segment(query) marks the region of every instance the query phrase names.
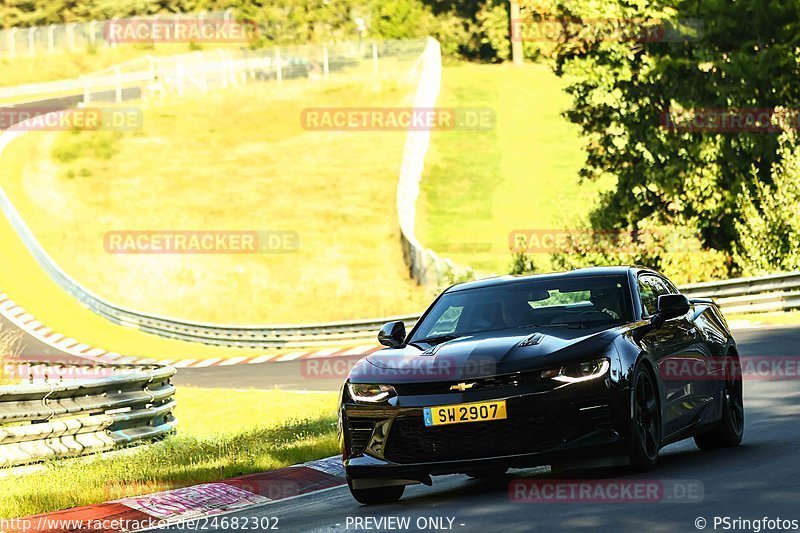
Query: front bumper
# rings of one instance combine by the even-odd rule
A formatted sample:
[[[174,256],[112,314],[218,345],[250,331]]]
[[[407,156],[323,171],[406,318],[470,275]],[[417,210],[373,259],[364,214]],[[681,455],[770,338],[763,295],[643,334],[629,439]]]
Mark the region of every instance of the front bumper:
[[[620,463],[617,458],[628,453],[625,439],[629,426],[628,408],[618,384],[607,378],[565,385],[543,384],[502,387],[465,392],[405,395],[401,392],[390,404],[366,405],[344,400],[340,414],[341,440],[346,476],[352,480],[369,479],[424,481],[431,475],[459,473],[493,467],[521,468],[556,463],[592,466]],[[423,420],[423,407],[504,399],[507,403],[507,419],[427,427]]]

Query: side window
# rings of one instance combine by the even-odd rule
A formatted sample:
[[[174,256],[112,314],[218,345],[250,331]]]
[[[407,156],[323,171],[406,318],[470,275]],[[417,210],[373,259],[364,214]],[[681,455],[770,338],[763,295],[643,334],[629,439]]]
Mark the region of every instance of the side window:
[[[457,326],[463,310],[463,306],[452,306],[446,309],[425,335],[427,337],[446,334],[454,332]]]
[[[666,279],[662,278],[660,278],[667,288],[669,294],[680,294],[680,292],[672,282]]]
[[[643,312],[644,316],[651,316],[656,312],[656,308],[658,296],[665,294],[669,294],[671,291],[667,284],[658,277],[651,275],[641,275],[638,282],[640,295],[643,308]]]

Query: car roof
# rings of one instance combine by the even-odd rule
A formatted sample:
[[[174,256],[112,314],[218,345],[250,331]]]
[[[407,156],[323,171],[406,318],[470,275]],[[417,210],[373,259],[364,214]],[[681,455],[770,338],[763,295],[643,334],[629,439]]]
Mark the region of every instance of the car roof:
[[[450,287],[446,292],[456,292],[470,289],[497,286],[535,279],[549,280],[560,279],[568,279],[591,276],[628,275],[629,273],[636,274],[641,271],[646,271],[656,273],[654,270],[648,268],[636,266],[603,266],[601,267],[592,267],[577,269],[565,272],[559,272],[543,274],[521,275],[509,275],[493,277],[457,284]]]

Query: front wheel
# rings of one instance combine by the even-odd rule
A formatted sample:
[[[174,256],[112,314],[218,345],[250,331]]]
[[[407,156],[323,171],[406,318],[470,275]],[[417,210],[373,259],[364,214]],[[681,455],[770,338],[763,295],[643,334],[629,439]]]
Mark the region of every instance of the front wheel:
[[[635,371],[633,382],[633,417],[631,421],[630,444],[630,467],[636,471],[645,471],[652,470],[658,461],[661,439],[661,420],[658,396],[658,390],[651,374],[643,366],[639,366]]]
[[[354,499],[360,503],[366,505],[370,505],[395,502],[401,498],[405,490],[405,486],[401,485],[363,489],[354,489],[351,480],[347,479],[348,487]]]
[[[741,367],[737,358],[727,357],[725,368],[726,374],[722,402],[722,418],[713,431],[694,436],[695,444],[702,450],[740,445],[743,436],[744,424],[743,392]]]

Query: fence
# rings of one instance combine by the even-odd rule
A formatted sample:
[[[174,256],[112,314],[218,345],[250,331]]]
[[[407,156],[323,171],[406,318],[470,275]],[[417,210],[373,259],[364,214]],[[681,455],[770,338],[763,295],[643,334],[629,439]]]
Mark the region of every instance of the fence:
[[[15,375],[29,375],[33,383],[22,385],[0,386],[0,467],[14,466],[54,458],[63,458],[104,451],[136,443],[150,441],[174,432],[178,422],[173,416],[175,388],[170,381],[176,370],[169,367],[114,367],[110,365],[98,365],[91,368],[108,372],[109,376],[98,378],[61,380],[53,383],[51,372],[37,373],[36,368],[49,367],[58,375],[71,365],[15,363],[6,365],[6,372]]]
[[[114,47],[115,43],[107,39],[105,35],[105,25],[110,21],[91,21],[83,23],[53,24],[45,26],[18,27],[0,30],[0,57],[36,56],[36,55],[78,51],[99,46]],[[183,20],[194,20],[201,24],[205,21],[223,20],[228,21],[232,20],[233,11],[229,9],[223,12],[201,12],[193,14],[183,14],[179,13],[169,14],[170,19],[179,23]],[[128,20],[147,21],[156,21],[164,15],[155,15],[151,16],[133,17]]]
[[[425,41],[390,40],[375,42],[346,42],[333,45],[307,45],[274,47],[260,50],[238,49],[220,49],[159,57],[147,56],[131,60],[77,79],[29,84],[10,87],[0,87],[0,104],[16,105],[37,102],[42,107],[61,109],[94,102],[109,102],[120,103],[124,101],[157,98],[169,93],[183,95],[190,90],[203,91],[230,87],[252,82],[277,81],[300,78],[326,79],[339,74],[375,76],[385,69],[403,68],[406,63],[410,64],[423,52]],[[42,106],[41,101],[50,100],[50,105]]]

